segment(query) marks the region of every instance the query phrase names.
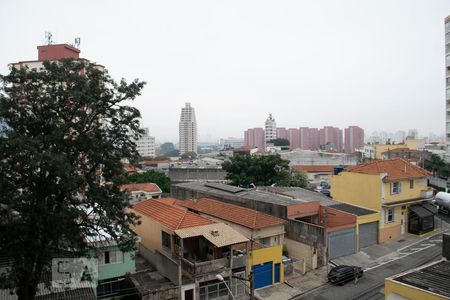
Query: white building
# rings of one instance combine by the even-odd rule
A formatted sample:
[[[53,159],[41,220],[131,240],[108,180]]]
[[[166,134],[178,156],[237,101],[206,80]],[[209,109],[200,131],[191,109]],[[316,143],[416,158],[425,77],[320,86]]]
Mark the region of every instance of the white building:
[[[149,130],[148,128],[144,128],[145,133],[144,134],[140,139],[135,142],[137,147],[136,148],[138,152],[141,157],[154,157],[156,156],[155,151],[155,137],[149,135]]]
[[[412,138],[413,139],[418,139],[418,130],[416,129],[409,129],[408,132],[408,137]]]
[[[265,141],[266,147],[268,142],[277,138],[277,129],[275,120],[272,115],[273,114],[269,114],[269,116],[267,119],[265,123]]]
[[[398,144],[404,143],[406,136],[406,135],[405,131],[401,130],[400,130],[396,132],[394,136],[394,142]]]
[[[220,139],[219,144],[220,142],[220,146],[224,147],[227,146],[231,147],[235,149],[239,148],[243,146],[244,146],[244,139],[241,138],[229,137],[225,139]]]
[[[193,107],[191,107],[190,103],[186,103],[184,108],[182,108],[180,120],[179,125],[179,150],[181,154],[188,152],[193,152],[197,153],[197,125],[195,115],[195,111]]]

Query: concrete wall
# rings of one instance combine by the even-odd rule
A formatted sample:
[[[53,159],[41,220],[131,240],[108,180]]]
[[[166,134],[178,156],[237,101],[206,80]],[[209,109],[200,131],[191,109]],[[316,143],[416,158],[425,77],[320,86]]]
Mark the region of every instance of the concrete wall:
[[[291,239],[285,239],[285,244],[288,254],[289,257],[294,258],[298,260],[304,260],[308,269],[313,269],[317,268],[317,254],[316,254],[313,246],[307,245]]]
[[[327,214],[327,231],[331,231],[340,230],[344,228],[350,227],[354,227],[356,224],[356,220],[357,220],[356,216],[336,209],[329,207],[325,207]]]
[[[330,190],[332,198],[338,201],[377,211],[381,210],[382,189],[381,184],[381,179],[380,175],[372,175],[349,172],[342,172],[337,175],[331,176],[331,190]]]
[[[139,251],[141,255],[153,265],[157,269],[159,273],[166,277],[175,285],[179,285],[179,273],[181,270],[176,262],[157,251],[153,251],[147,248],[143,245],[139,243]]]
[[[168,174],[172,182],[179,182],[200,181],[216,181],[220,182],[225,181],[226,172],[220,168],[169,168],[169,172]]]
[[[316,215],[319,210],[320,206],[320,202],[318,199],[317,201],[305,202],[305,203],[289,205],[287,208],[287,212],[288,218],[300,217],[307,216]]]
[[[305,222],[294,220],[288,220],[286,226],[286,237],[288,238],[311,246],[324,245],[324,239],[325,231],[324,227]]]

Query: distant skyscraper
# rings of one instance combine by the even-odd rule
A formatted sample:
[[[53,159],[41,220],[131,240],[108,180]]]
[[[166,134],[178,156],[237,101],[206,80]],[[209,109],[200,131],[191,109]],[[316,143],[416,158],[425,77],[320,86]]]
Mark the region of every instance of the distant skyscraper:
[[[357,148],[362,148],[364,145],[364,130],[361,128],[357,126],[349,126],[349,127],[345,129],[344,144],[344,149],[345,153],[349,153],[350,154],[355,153]]]
[[[264,132],[263,128],[251,128],[253,129],[249,129],[244,132],[244,145],[247,146],[254,148],[255,147],[260,149],[264,149]]]
[[[265,143],[267,143],[277,138],[277,131],[275,119],[273,118],[272,114],[269,114],[269,116],[266,121],[265,124]]]
[[[408,132],[408,137],[410,137],[414,139],[418,139],[418,130],[416,129],[409,129]]]
[[[335,150],[338,152],[342,152],[342,130],[338,128],[330,126],[325,126],[324,128],[320,129],[320,145],[323,146],[327,144],[331,144],[335,146]]]
[[[300,148],[300,133],[298,128],[289,128],[288,131],[288,137],[287,137],[290,143],[290,148],[291,150],[295,149]]]
[[[309,128],[309,150],[318,150],[320,145],[320,133],[318,128]]]
[[[181,154],[188,152],[193,152],[197,153],[197,125],[195,115],[195,111],[193,107],[191,107],[190,103],[186,103],[184,109],[182,107],[180,120],[179,125],[179,150]]]
[[[445,20],[445,42],[446,64],[446,127],[447,155],[447,161],[450,161],[450,15]]]
[[[140,139],[136,141],[136,148],[140,156],[145,157],[154,157],[156,156],[155,149],[155,139],[154,137],[149,135],[149,130],[148,128],[144,128],[145,133],[144,134]]]
[[[394,136],[394,142],[398,144],[404,143],[404,142],[406,135],[405,131],[400,130],[396,132]]]
[[[286,129],[287,128],[281,127],[282,128],[278,127],[276,133],[277,131],[277,138],[284,139],[288,139],[288,133]]]

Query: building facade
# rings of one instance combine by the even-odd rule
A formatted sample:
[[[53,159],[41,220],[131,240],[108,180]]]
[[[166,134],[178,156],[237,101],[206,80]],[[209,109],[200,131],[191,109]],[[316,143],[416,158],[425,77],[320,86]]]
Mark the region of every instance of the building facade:
[[[141,157],[154,157],[156,156],[155,149],[155,137],[149,135],[149,130],[148,128],[144,128],[145,133],[135,142],[136,144],[136,149]]]
[[[272,140],[276,139],[277,137],[277,129],[275,120],[272,115],[273,114],[269,114],[269,116],[266,121],[265,124],[265,142],[266,144]]]
[[[324,146],[329,145],[334,146],[334,150],[337,152],[342,152],[342,130],[338,128],[330,126],[325,126],[324,128],[320,129],[319,135],[320,139],[320,146]]]
[[[251,128],[253,129],[249,129],[244,132],[244,146],[247,146],[252,148],[256,148],[263,149],[264,147],[264,129],[262,128]]]
[[[450,15],[445,20],[445,42],[446,64],[446,131],[447,151],[447,161],[450,161]]]
[[[364,146],[364,130],[361,128],[357,126],[350,126],[344,130],[345,132],[344,141],[344,149],[345,153],[351,154],[356,152],[356,149],[360,148]]]
[[[197,153],[197,145],[198,141],[197,132],[197,125],[194,108],[192,107],[190,103],[186,103],[184,108],[182,108],[181,113],[179,125],[179,150],[181,154],[188,152],[192,152]]]

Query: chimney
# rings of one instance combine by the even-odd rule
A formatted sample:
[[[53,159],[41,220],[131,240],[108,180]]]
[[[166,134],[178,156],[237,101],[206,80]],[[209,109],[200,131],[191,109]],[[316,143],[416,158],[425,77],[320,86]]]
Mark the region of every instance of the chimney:
[[[450,234],[443,234],[442,255],[444,257],[448,260],[450,260]]]

